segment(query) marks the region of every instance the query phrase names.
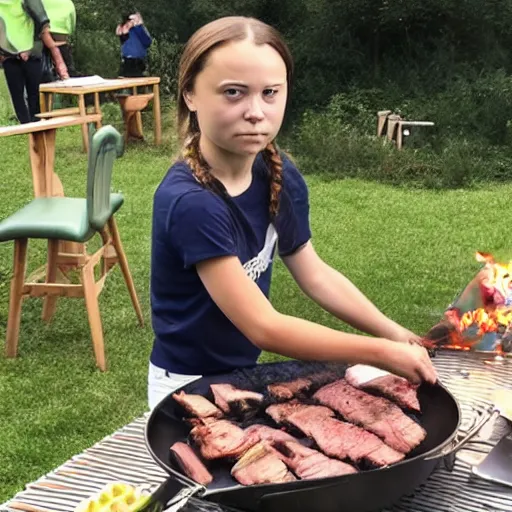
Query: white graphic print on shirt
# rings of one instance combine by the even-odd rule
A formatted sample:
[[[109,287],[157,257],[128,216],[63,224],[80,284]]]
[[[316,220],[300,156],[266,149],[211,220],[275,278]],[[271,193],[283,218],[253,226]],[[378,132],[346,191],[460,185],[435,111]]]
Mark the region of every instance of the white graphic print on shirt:
[[[267,269],[272,260],[272,255],[278,236],[273,224],[269,224],[266,234],[264,246],[257,256],[246,262],[243,267],[247,274],[253,281],[257,281],[259,278]]]

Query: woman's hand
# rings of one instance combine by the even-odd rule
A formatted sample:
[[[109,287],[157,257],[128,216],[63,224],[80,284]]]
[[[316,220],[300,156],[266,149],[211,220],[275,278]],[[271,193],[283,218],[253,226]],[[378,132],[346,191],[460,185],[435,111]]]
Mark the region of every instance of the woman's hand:
[[[396,329],[394,329],[392,333],[388,337],[393,341],[404,343],[413,344],[423,346],[422,337],[405,328],[401,326],[397,325]]]
[[[398,343],[387,340],[383,340],[384,356],[383,360],[379,362],[378,366],[397,375],[404,377],[413,383],[418,384],[425,380],[433,385],[437,380],[437,373],[431,361],[426,349],[416,344],[402,343]]]

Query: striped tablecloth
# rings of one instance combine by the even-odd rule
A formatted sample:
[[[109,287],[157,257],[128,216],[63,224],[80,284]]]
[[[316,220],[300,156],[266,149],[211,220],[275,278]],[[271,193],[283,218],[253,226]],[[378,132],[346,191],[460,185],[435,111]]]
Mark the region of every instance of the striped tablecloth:
[[[72,512],[79,502],[97,492],[108,482],[121,480],[135,485],[144,484],[158,485],[166,479],[166,474],[153,460],[145,448],[144,428],[147,415],[134,421],[68,461],[58,468],[34,482],[27,485],[25,489],[0,507],[0,512]],[[494,484],[473,476],[471,472],[471,462],[482,458],[490,449],[489,445],[476,444],[459,452],[453,471],[449,472],[441,466],[432,475],[412,496],[408,496],[387,512],[417,511],[422,512],[477,512],[512,511],[512,488]],[[458,399],[463,413],[462,429],[469,429],[480,412],[490,404],[493,390],[504,387],[512,389],[512,360],[500,365],[489,365],[484,362],[490,356],[456,353],[440,353],[435,357],[434,362],[442,380]],[[198,499],[191,499],[182,511],[222,512],[223,508]],[[491,439],[494,443],[510,430],[510,425],[501,418],[496,424]]]

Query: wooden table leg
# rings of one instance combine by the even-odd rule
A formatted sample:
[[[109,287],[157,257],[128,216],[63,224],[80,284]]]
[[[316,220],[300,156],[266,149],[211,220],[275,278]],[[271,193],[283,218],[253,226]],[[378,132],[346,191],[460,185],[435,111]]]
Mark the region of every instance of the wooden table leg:
[[[137,133],[142,137],[143,135],[142,116],[141,111],[137,111],[135,114],[136,128]],[[138,94],[138,90],[136,86],[132,88],[132,93],[134,96]]]
[[[40,109],[41,113],[43,113],[48,112],[48,108],[46,98],[46,93],[42,92],[40,92],[39,95],[40,105]]]
[[[101,116],[101,110],[99,97],[99,93],[95,91],[94,96],[94,113],[96,114],[100,114]],[[102,125],[102,121],[101,119],[96,122],[96,129],[100,129]]]
[[[83,143],[83,149],[87,154],[89,150],[89,140],[88,129],[87,124],[82,124],[81,127]],[[84,94],[78,94],[78,102],[79,112],[81,116],[86,116],[85,98]]]
[[[161,144],[161,116],[160,97],[159,84],[153,84],[153,91],[154,95],[153,102],[154,128],[154,138],[156,146]]]

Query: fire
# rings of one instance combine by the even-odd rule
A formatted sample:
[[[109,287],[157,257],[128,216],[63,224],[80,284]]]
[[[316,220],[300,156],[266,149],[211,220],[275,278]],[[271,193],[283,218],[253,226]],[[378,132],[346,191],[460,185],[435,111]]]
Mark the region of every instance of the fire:
[[[497,308],[493,311],[487,311],[483,308],[479,308],[475,310],[469,311],[463,314],[459,324],[459,329],[463,332],[475,324],[478,328],[477,335],[482,336],[489,332],[497,332],[505,329],[512,321],[512,309],[508,307],[503,308]]]
[[[512,260],[507,264],[497,263],[492,255],[488,253],[476,252],[476,260],[485,264],[480,283],[480,290],[485,307],[486,305],[495,306],[501,304],[506,304],[511,301],[512,287]]]
[[[512,263],[498,263],[490,253],[476,252],[476,260],[484,264],[483,268],[464,290],[453,305],[445,312],[444,319],[427,333],[427,339],[433,344],[456,350],[466,351],[474,349],[488,351],[505,352],[511,352],[512,340]]]

